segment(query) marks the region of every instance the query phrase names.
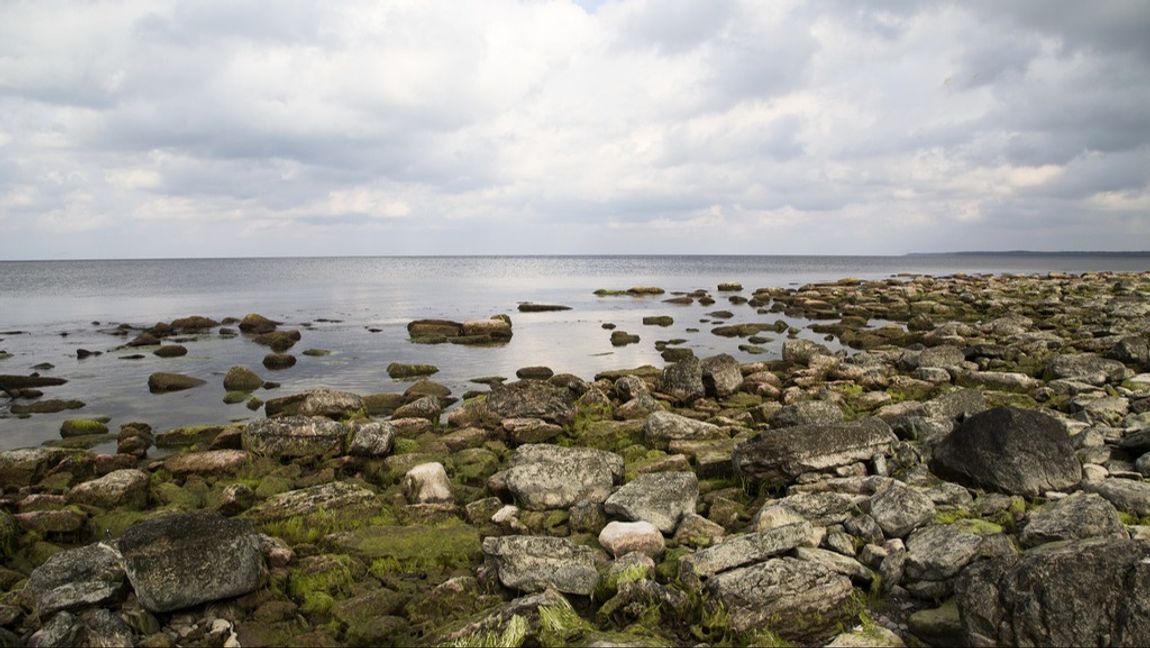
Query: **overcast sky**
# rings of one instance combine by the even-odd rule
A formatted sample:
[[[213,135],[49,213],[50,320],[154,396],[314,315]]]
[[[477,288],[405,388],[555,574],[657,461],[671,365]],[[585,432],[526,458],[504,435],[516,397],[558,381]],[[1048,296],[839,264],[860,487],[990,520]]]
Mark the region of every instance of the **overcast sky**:
[[[1150,4],[1144,0],[888,1],[583,0],[528,1],[342,0],[74,2],[2,0],[0,4],[0,259],[379,254],[592,254],[597,253],[872,254],[979,249],[1150,250]]]

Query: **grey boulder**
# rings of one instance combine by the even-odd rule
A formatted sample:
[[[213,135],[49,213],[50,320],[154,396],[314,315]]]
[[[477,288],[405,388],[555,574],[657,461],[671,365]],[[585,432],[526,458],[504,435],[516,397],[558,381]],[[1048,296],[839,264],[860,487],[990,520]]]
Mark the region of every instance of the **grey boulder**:
[[[699,494],[698,480],[694,472],[657,472],[640,475],[620,488],[604,502],[604,510],[607,514],[631,521],[648,521],[665,534],[673,533],[683,513],[694,512]]]
[[[659,385],[659,391],[669,396],[677,403],[688,404],[704,396],[706,392],[703,376],[703,367],[701,361],[694,357],[690,357],[669,365],[665,366]]]
[[[650,414],[644,423],[643,431],[647,444],[656,449],[667,449],[671,441],[694,441],[724,439],[729,437],[722,428],[712,424],[696,420],[666,411],[657,411]]]
[[[517,448],[505,476],[507,487],[528,510],[567,508],[581,501],[603,503],[610,495],[614,485],[623,479],[623,458],[613,453],[589,448],[568,448],[546,444],[527,444]]]
[[[1103,497],[1094,493],[1076,493],[1065,498],[1058,500],[1041,510],[1032,513],[1019,538],[1022,545],[1029,547],[1050,542],[1081,539],[1099,536],[1112,536],[1127,537],[1125,527],[1120,520],[1116,509]]]
[[[741,475],[751,480],[769,485],[785,485],[803,473],[827,471],[837,467],[871,459],[877,454],[886,454],[897,440],[889,426],[878,418],[868,418],[856,422],[830,425],[802,425],[765,431],[736,447],[733,456],[734,465]]]
[[[515,418],[537,418],[560,425],[572,422],[576,416],[575,395],[571,390],[538,380],[522,380],[506,385],[494,386],[486,401],[486,408],[500,419]]]
[[[61,611],[74,611],[85,607],[103,605],[118,600],[125,592],[125,574],[117,549],[102,543],[95,543],[86,546],[61,552],[52,556],[32,572],[24,591],[29,596],[40,619],[45,621],[52,615]]]
[[[483,540],[482,549],[488,564],[495,569],[499,580],[504,586],[526,592],[538,592],[550,588],[561,592],[587,596],[594,591],[600,578],[596,566],[597,552],[591,548],[575,544],[564,538],[517,535],[513,536],[489,537]]]
[[[277,457],[297,457],[335,455],[342,454],[348,433],[348,429],[344,424],[322,417],[287,416],[253,421],[244,428],[241,437],[243,448],[253,454]]]
[[[892,481],[889,485],[876,493],[870,500],[870,514],[888,538],[904,537],[915,529],[926,524],[932,520],[936,511],[934,504],[930,497],[898,481]]]

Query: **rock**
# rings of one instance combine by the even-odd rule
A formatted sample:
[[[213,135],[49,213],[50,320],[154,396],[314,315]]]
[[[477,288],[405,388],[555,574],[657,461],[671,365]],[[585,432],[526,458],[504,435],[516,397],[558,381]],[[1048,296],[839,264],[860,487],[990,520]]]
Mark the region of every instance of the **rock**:
[[[729,625],[732,631],[743,632],[758,628],[769,628],[788,641],[814,643],[833,634],[839,625],[854,622],[859,607],[851,602],[854,589],[847,577],[837,574],[818,564],[791,558],[778,558],[716,576],[707,583],[707,591],[722,603],[729,616]]]
[[[401,406],[394,411],[393,417],[397,419],[408,418],[418,418],[427,420],[434,424],[438,424],[442,410],[439,399],[433,396],[425,396],[405,405]]]
[[[205,384],[205,380],[179,374],[162,372],[157,372],[150,375],[148,379],[148,385],[150,393],[164,393],[184,390],[196,387]]]
[[[509,340],[512,336],[512,325],[508,319],[493,318],[484,320],[473,320],[465,321],[462,325],[462,336],[488,336],[493,339],[498,340]]]
[[[170,324],[170,328],[180,333],[199,332],[219,326],[220,323],[208,317],[198,315],[174,319]]]
[[[627,401],[616,409],[615,415],[619,418],[627,421],[631,420],[646,419],[649,415],[655,412],[663,411],[663,405],[648,393],[641,393],[637,396]]]
[[[782,352],[782,357],[785,363],[790,364],[807,365],[815,355],[832,355],[829,349],[823,345],[803,339],[789,339],[784,342]]]
[[[831,492],[799,492],[774,501],[770,501],[764,504],[764,509],[769,509],[777,506],[792,512],[813,525],[823,527],[844,523],[859,513],[856,497],[845,493]],[[763,524],[763,515],[758,515],[758,525]]]
[[[742,285],[737,282],[726,282],[718,284],[717,290],[723,292],[733,291],[734,292],[742,291],[743,289]]]
[[[175,475],[186,475],[190,474],[207,475],[216,475],[233,474],[241,470],[249,464],[249,454],[243,450],[227,449],[198,452],[189,452],[170,455],[164,461],[164,469]]]
[[[52,413],[56,413],[71,409],[79,409],[85,406],[85,402],[70,399],[66,400],[56,399],[51,399],[28,403],[13,403],[9,406],[10,412],[14,415],[21,416],[29,414]]]
[[[807,522],[801,521],[797,523],[778,527],[764,531],[726,537],[722,542],[683,556],[679,561],[678,572],[681,582],[689,586],[698,588],[702,579],[710,578],[720,573],[777,556],[809,543],[814,528]]]
[[[302,516],[308,516],[320,511],[337,512],[341,515],[370,517],[379,513],[381,507],[378,499],[373,492],[363,487],[349,482],[335,481],[301,489],[284,492],[270,497],[246,512],[244,516],[260,524]]]
[[[68,383],[67,379],[52,377],[46,377],[35,374],[29,376],[17,375],[0,375],[0,390],[12,391],[31,388],[57,386]]]
[[[878,491],[870,500],[870,514],[888,538],[904,537],[915,529],[933,520],[936,510],[930,497],[900,482],[892,480],[888,486]]]
[[[1150,368],[1150,337],[1144,336],[1125,336],[1114,344],[1106,354],[1107,357],[1125,363],[1133,364],[1143,368]]]
[[[726,398],[737,392],[742,385],[743,379],[739,364],[733,357],[727,354],[721,354],[705,358],[701,361],[704,387],[707,396],[718,398]]]
[[[89,545],[54,554],[32,572],[23,592],[31,599],[35,612],[41,620],[46,620],[59,611],[76,611],[83,608],[114,603],[121,599],[126,591],[124,570],[120,563],[121,557],[113,547],[102,543],[94,543]]]
[[[396,434],[394,426],[387,422],[372,421],[354,426],[351,440],[348,446],[348,454],[355,456],[370,457],[385,457],[391,452]]]
[[[31,485],[42,479],[47,471],[74,453],[63,449],[42,447],[40,448],[28,448],[0,451],[0,488],[9,489],[17,489]]]
[[[253,454],[277,457],[292,457],[334,455],[342,454],[349,429],[343,424],[321,417],[288,416],[271,419],[264,419],[253,421],[244,428],[242,435],[242,447]]]
[[[710,546],[720,541],[726,532],[722,526],[704,517],[693,512],[689,512],[684,514],[680,520],[673,537],[674,541],[679,545],[697,548]]]
[[[371,416],[389,416],[399,407],[406,403],[406,398],[403,394],[391,393],[380,393],[376,394],[372,394],[362,397],[364,402],[367,414]]]
[[[992,409],[972,416],[961,424],[935,447],[930,465],[932,471],[941,477],[971,487],[1033,497],[1048,491],[1066,490],[1078,484],[1082,478],[1081,468],[1068,435],[1062,425],[1049,416],[1039,412],[1005,407]]]
[[[612,345],[617,347],[640,342],[640,336],[628,333],[624,331],[616,330],[610,334],[610,342]]]
[[[262,387],[263,381],[256,373],[242,366],[232,366],[224,377],[223,385],[226,391],[252,392]]]
[[[1116,478],[1106,478],[1100,481],[1084,482],[1081,487],[1087,491],[1099,494],[1121,511],[1140,516],[1150,516],[1150,482]]]
[[[785,484],[803,473],[824,471],[870,459],[876,455],[886,453],[897,440],[887,424],[877,418],[867,418],[851,423],[828,425],[804,425],[765,431],[736,447],[732,458],[736,468],[743,477],[768,484]]]
[[[571,310],[571,307],[561,305],[526,303],[519,303],[517,309],[521,312],[547,312]]]
[[[279,353],[283,353],[294,346],[296,342],[302,338],[301,333],[297,330],[292,330],[288,331],[276,331],[255,336],[252,341],[262,346],[269,346],[273,352]]]
[[[269,333],[275,330],[279,323],[258,314],[252,313],[244,316],[238,325],[241,332],[253,334],[262,334]]]
[[[1075,646],[1098,645],[1133,646],[1150,644],[1150,545],[1139,541],[1111,538],[1093,538],[1047,544],[1017,556],[1002,556],[970,566],[956,582],[956,601],[965,636],[964,644],[973,646],[1020,645],[1047,646]]]
[[[160,339],[148,332],[144,332],[134,338],[125,345],[128,347],[135,347],[159,345],[160,343]]]
[[[783,407],[770,418],[769,422],[772,427],[778,428],[802,425],[832,425],[844,422],[844,415],[841,409],[833,403],[828,401],[801,401]]]
[[[951,421],[961,420],[987,410],[989,406],[981,392],[974,389],[958,389],[927,401],[922,405],[924,414],[929,417]]]
[[[720,440],[728,438],[727,432],[717,426],[661,410],[649,415],[644,424],[643,430],[647,444],[656,449],[667,449],[672,442],[679,441],[687,441]]]
[[[963,630],[957,607],[953,598],[937,608],[920,610],[911,614],[908,620],[910,630],[915,636],[933,646],[961,645]]]
[[[260,585],[264,562],[257,537],[249,523],[212,513],[195,512],[174,514],[139,523],[127,529],[116,545],[123,557],[125,572],[142,606],[153,613],[173,611],[211,601],[239,596],[257,589]]]
[[[406,472],[402,484],[405,496],[408,502],[413,504],[453,503],[454,499],[451,489],[450,481],[442,464],[437,462],[418,464]]]
[[[553,589],[547,589],[539,593],[521,597],[495,607],[479,614],[458,626],[452,626],[448,630],[434,634],[424,640],[425,644],[431,646],[450,646],[481,645],[486,638],[486,644],[498,646],[510,646],[523,645],[526,638],[533,641],[527,645],[538,644],[541,631],[541,609],[547,609],[554,612],[576,614],[570,604],[563,595]]]
[[[642,319],[642,325],[660,326],[665,327],[673,325],[674,321],[672,316],[644,316]]]
[[[295,357],[289,354],[279,353],[266,354],[262,361],[264,367],[271,370],[281,370],[289,368],[295,365],[297,361]]]
[[[506,587],[527,592],[536,592],[551,588],[561,592],[586,596],[592,594],[599,581],[599,576],[596,566],[596,553],[593,549],[573,543],[563,538],[528,536],[515,536],[488,537],[483,540],[482,549],[487,560],[495,569],[500,582]]]
[[[856,582],[869,583],[874,579],[875,574],[853,557],[825,549],[806,547],[799,547],[795,549],[794,558],[819,564],[834,572],[846,576]]]
[[[163,345],[153,351],[153,354],[161,358],[169,358],[185,356],[188,352],[187,348],[181,345]]]
[[[100,435],[108,433],[108,429],[105,423],[99,420],[93,419],[68,419],[61,424],[60,433],[61,437],[68,438],[92,435]]]
[[[895,632],[881,625],[875,624],[857,626],[849,632],[837,635],[831,642],[826,644],[826,648],[904,648],[905,644]]]
[[[905,572],[907,577],[918,580],[940,581],[953,577],[978,555],[983,540],[981,536],[962,530],[953,525],[931,525],[913,532],[906,543],[907,557]]]
[[[87,515],[80,511],[66,509],[62,510],[32,510],[16,514],[12,517],[23,529],[43,535],[58,533],[72,533],[81,529],[87,520]]]
[[[1093,385],[1102,385],[1108,383],[1119,383],[1125,375],[1125,367],[1121,362],[1100,357],[1094,354],[1070,354],[1054,356],[1047,364],[1046,370],[1049,377],[1053,379],[1069,379]]]
[[[546,442],[562,434],[563,430],[560,426],[548,423],[540,419],[530,418],[503,419],[501,426],[515,445]]]
[[[55,648],[63,646],[70,646],[81,645],[79,639],[84,627],[75,616],[67,612],[60,612],[54,615],[35,632],[30,637],[28,643],[29,648]],[[17,636],[17,641],[10,645],[19,645]]]
[[[361,416],[365,411],[365,406],[361,397],[349,391],[337,391],[329,389],[318,389],[308,392],[303,402],[299,404],[299,417],[325,417],[338,420],[354,416]]]
[[[598,539],[599,544],[617,558],[632,552],[639,552],[653,558],[661,556],[665,550],[665,543],[662,532],[648,521],[626,522],[612,521],[605,526],[599,534]]]
[[[544,444],[527,444],[517,448],[505,476],[507,487],[527,509],[534,510],[568,508],[581,501],[602,503],[610,496],[613,485],[622,479],[624,463],[622,457],[609,452],[587,448],[566,448]]]
[[[666,366],[663,371],[658,390],[668,395],[677,403],[688,404],[704,396],[706,392],[703,380],[703,369],[701,361],[694,357]]]
[[[494,386],[486,402],[487,409],[501,419],[518,418],[535,418],[559,425],[563,425],[574,421],[576,415],[575,396],[570,390],[537,380],[522,380],[505,385]]]
[[[683,514],[694,511],[699,493],[698,480],[694,472],[660,472],[639,475],[619,489],[603,503],[606,514],[632,521],[644,521],[653,523],[662,533],[672,534]]]
[[[144,508],[147,502],[150,479],[148,473],[134,469],[120,469],[111,472],[99,478],[81,483],[71,489],[68,496],[70,501],[109,509],[119,507],[136,510]]]
[[[1042,382],[1024,373],[1016,372],[984,371],[969,372],[961,373],[957,380],[958,384],[967,387],[1010,392],[1027,393],[1041,386]]]
[[[1126,537],[1126,531],[1114,507],[1100,495],[1092,493],[1075,493],[1065,498],[1057,500],[1040,510],[1031,513],[1028,521],[1018,538],[1023,546],[1030,547],[1050,542],[1081,539],[1100,536],[1111,536]]]

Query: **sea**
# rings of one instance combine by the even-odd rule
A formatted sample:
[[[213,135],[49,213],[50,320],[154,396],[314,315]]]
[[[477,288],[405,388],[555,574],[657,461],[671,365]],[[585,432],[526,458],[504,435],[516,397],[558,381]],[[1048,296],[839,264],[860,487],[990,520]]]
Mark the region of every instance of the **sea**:
[[[724,308],[736,314],[728,323],[786,320],[806,338],[823,341],[806,327],[811,322],[729,303],[717,284],[738,281],[747,297],[758,287],[791,287],[849,277],[876,279],[912,274],[1150,271],[1150,253],[1112,254],[963,254],[892,256],[521,256],[268,258],[57,261],[0,261],[0,374],[40,374],[68,379],[65,385],[44,389],[44,398],[80,399],[84,408],[21,418],[10,414],[8,398],[0,393],[0,449],[34,446],[57,439],[64,419],[106,417],[113,432],[124,422],[142,421],[159,431],[180,426],[231,423],[263,415],[223,401],[222,377],[231,366],[243,364],[281,387],[256,392],[263,400],[320,387],[367,393],[402,392],[410,383],[390,379],[385,369],[390,362],[429,363],[440,368],[432,378],[457,394],[484,388],[471,380],[491,376],[514,378],[517,368],[543,365],[590,380],[599,371],[664,364],[654,342],[680,339],[700,357],[726,352],[745,362],[778,358],[784,336],[775,336],[755,355],[737,348],[746,341],[710,334],[717,322],[707,313]],[[120,324],[143,327],[185,316],[238,317],[256,312],[302,331],[302,339],[291,351],[300,361],[290,369],[270,372],[260,364],[268,350],[243,336],[200,335],[183,342],[190,352],[180,358],[158,358],[145,349],[123,349],[125,338],[111,335]],[[502,313],[512,318],[514,337],[502,346],[426,345],[409,341],[406,324],[417,318],[476,319]],[[667,304],[662,297],[597,297],[595,289],[625,289],[635,286],[657,286],[671,292],[705,289],[718,301],[712,306]],[[147,377],[157,370],[180,373],[207,380],[204,386],[176,393],[150,394]],[[614,348],[604,323],[640,336],[640,343]],[[566,311],[522,313],[516,309],[523,301],[568,306]],[[675,322],[668,327],[642,325],[643,316],[671,315]],[[306,348],[331,352],[319,357],[301,355]],[[78,359],[77,350],[100,351],[100,355]],[[114,441],[95,446],[96,451],[114,451]],[[123,359],[141,351],[144,359]]]

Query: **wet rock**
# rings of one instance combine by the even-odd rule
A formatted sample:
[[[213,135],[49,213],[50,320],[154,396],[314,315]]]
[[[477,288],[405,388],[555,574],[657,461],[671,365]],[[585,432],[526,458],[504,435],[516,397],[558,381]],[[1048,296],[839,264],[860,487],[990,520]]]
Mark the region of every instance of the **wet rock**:
[[[226,391],[252,392],[262,387],[263,381],[256,373],[242,366],[232,366],[224,377],[223,385]]]
[[[678,441],[688,441],[721,440],[729,437],[722,428],[715,425],[699,421],[665,411],[658,411],[649,415],[645,421],[643,430],[647,444],[656,449],[667,449],[671,443]]]
[[[181,345],[163,345],[153,351],[153,354],[161,358],[171,358],[185,356],[188,352],[187,348]]]
[[[640,336],[627,333],[626,331],[614,330],[610,336],[610,342],[612,345],[617,347],[640,342]]]
[[[1121,511],[1140,516],[1150,516],[1150,482],[1130,480],[1110,477],[1099,481],[1083,482],[1082,486],[1083,490],[1099,494]]]
[[[81,401],[72,399],[65,400],[59,399],[50,399],[31,403],[12,403],[10,406],[10,412],[15,415],[39,414],[44,413],[56,413],[67,410],[84,408],[85,403]]]
[[[259,587],[264,564],[257,537],[249,523],[212,513],[181,513],[139,523],[127,529],[116,545],[123,557],[124,569],[142,606],[152,612],[167,612],[207,602],[245,594]]]
[[[61,437],[66,438],[94,435],[107,434],[109,430],[103,421],[95,419],[68,419],[61,424],[60,433]]]
[[[242,435],[242,444],[244,449],[254,454],[278,457],[295,457],[337,454],[342,454],[348,430],[343,424],[321,417],[288,416],[271,419],[262,419],[251,422],[244,429]]]
[[[437,462],[432,462],[417,465],[407,471],[402,484],[405,496],[409,503],[414,504],[450,503],[455,500],[451,490],[450,481],[442,464]]]
[[[55,554],[32,572],[24,591],[31,599],[35,612],[43,621],[60,611],[74,611],[87,607],[111,604],[120,600],[126,592],[124,571],[119,553],[111,546],[101,543],[95,543],[82,547],[68,550]]]
[[[674,321],[672,316],[646,316],[642,318],[642,324],[645,325],[660,326],[664,327],[673,325]]]
[[[571,307],[562,305],[527,303],[520,303],[517,307],[518,311],[527,313],[534,312],[545,312],[564,311],[571,310]]]
[[[537,380],[522,380],[512,383],[493,387],[491,395],[487,397],[486,408],[500,419],[521,418],[536,418],[555,424],[562,425],[572,422],[576,416],[575,397],[570,390]]]
[[[551,588],[561,592],[586,596],[594,591],[599,579],[596,563],[597,552],[590,548],[575,544],[563,538],[519,536],[485,537],[482,546],[483,552],[489,564],[493,566],[501,583],[506,587],[527,592],[536,592]]]
[[[439,399],[433,396],[425,396],[402,406],[396,409],[393,415],[396,419],[407,418],[419,418],[427,420],[434,424],[438,424],[442,410]]]
[[[150,393],[164,393],[185,390],[203,385],[206,381],[196,378],[180,374],[161,372],[157,372],[150,375],[148,379],[148,385]]]
[[[878,524],[887,537],[904,537],[915,529],[926,524],[932,520],[936,512],[934,504],[928,496],[898,481],[892,481],[889,485],[875,493],[870,502],[870,515]]]
[[[238,325],[240,330],[245,333],[254,334],[264,334],[269,333],[275,330],[279,323],[256,313],[251,313],[244,316]]]
[[[850,603],[854,590],[849,579],[818,564],[791,558],[778,558],[715,576],[707,583],[707,591],[723,604],[728,614],[731,629],[737,632],[768,627],[787,640],[809,643],[831,636],[840,625],[852,621],[857,615],[857,606]]]
[[[554,375],[554,371],[550,368],[545,366],[530,366],[521,368],[516,371],[516,377],[520,379],[525,379],[546,380],[550,378]]]
[[[1139,541],[1111,538],[1095,538],[1047,544],[1018,556],[1002,556],[974,564],[956,582],[956,600],[967,646],[1017,645],[1058,646],[1110,645],[1131,646],[1150,644],[1150,545]]]
[[[688,404],[704,396],[706,391],[703,379],[703,369],[701,361],[696,358],[689,358],[665,367],[659,385],[659,391],[668,395],[677,403]]]
[[[1126,532],[1115,508],[1105,498],[1093,493],[1075,493],[1065,498],[1057,500],[1040,510],[1032,513],[1019,538],[1023,546],[1030,547],[1050,542],[1081,539],[1099,536],[1113,536],[1126,537]]]
[[[617,557],[633,552],[639,552],[653,558],[661,556],[665,550],[665,542],[662,534],[658,528],[648,521],[626,522],[612,521],[603,528],[598,537],[599,545]]]
[[[63,449],[51,448],[24,448],[19,449],[0,451],[0,488],[9,489],[16,489],[28,486],[37,482],[53,467],[74,453]]]
[[[145,332],[140,334],[127,343],[126,346],[131,347],[151,346],[160,344],[160,339],[151,333]]]
[[[707,396],[718,398],[726,398],[737,392],[743,384],[743,378],[739,364],[733,357],[727,354],[721,354],[705,358],[701,362],[703,382]]]
[[[37,374],[33,374],[29,376],[17,375],[0,375],[0,390],[6,390],[11,391],[31,388],[57,386],[65,384],[69,381],[63,378],[47,377],[41,376]]]
[[[680,519],[685,513],[694,512],[699,492],[698,480],[694,472],[659,472],[639,475],[619,489],[604,502],[604,510],[609,515],[632,521],[644,521],[652,523],[662,532],[668,534],[673,533]]]
[[[382,457],[390,454],[396,434],[394,426],[387,422],[372,421],[353,426],[351,441],[348,445],[348,454],[355,456],[368,457]]]
[[[932,471],[944,478],[967,486],[1032,497],[1048,491],[1065,490],[1079,483],[1082,477],[1081,467],[1064,427],[1054,419],[1040,412],[1013,408],[996,408],[972,416],[961,424],[935,447],[930,466]]]
[[[70,501],[95,506],[106,509],[120,507],[137,510],[144,508],[147,502],[150,478],[147,473],[134,469],[120,469],[111,472],[99,478],[81,483],[71,489],[68,496]]]
[[[622,479],[624,463],[622,457],[610,452],[585,448],[566,448],[544,444],[528,444],[517,448],[505,476],[508,489],[530,510],[541,510],[567,508],[581,501],[601,503],[610,496],[613,485]]]
[[[508,318],[504,317],[502,318],[492,318],[484,320],[471,320],[463,322],[461,331],[463,336],[485,336],[497,341],[508,340],[512,337],[512,325]]]
[[[174,319],[170,324],[170,328],[179,333],[184,333],[199,332],[219,326],[220,323],[208,317],[198,315]]]
[[[295,365],[297,360],[293,355],[281,353],[272,353],[266,355],[262,361],[263,366],[270,370],[281,370],[289,368]]]
[[[295,343],[301,339],[302,335],[298,330],[292,330],[288,331],[276,331],[255,336],[252,341],[262,346],[270,347],[273,352],[278,353],[284,353],[295,345]]]
[[[825,471],[870,459],[876,455],[887,453],[897,440],[887,424],[877,418],[868,418],[852,423],[825,425],[797,426],[766,431],[735,447],[733,461],[739,473],[747,478],[768,484],[784,484],[804,473]]]

